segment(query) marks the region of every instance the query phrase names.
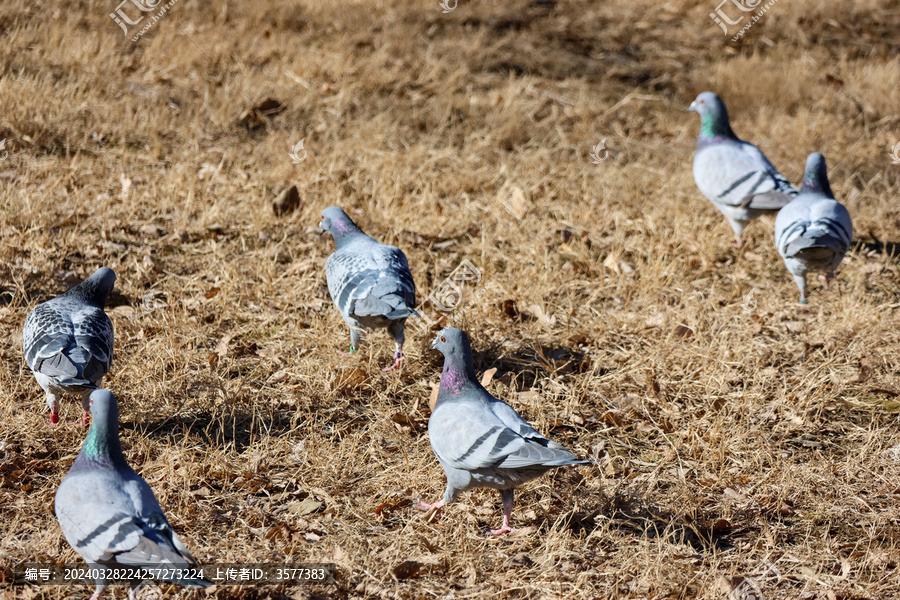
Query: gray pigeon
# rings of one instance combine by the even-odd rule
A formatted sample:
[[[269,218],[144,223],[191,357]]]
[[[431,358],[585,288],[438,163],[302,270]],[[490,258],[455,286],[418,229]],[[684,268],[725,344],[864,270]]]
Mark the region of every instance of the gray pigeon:
[[[694,179],[699,189],[727,219],[737,239],[735,246],[740,246],[743,232],[749,222],[763,214],[776,212],[791,201],[798,191],[785,177],[781,175],[757,147],[738,138],[732,131],[724,102],[713,92],[702,92],[691,104],[688,110],[699,113],[701,120],[701,127],[693,163]]]
[[[447,487],[442,499],[432,505],[417,501],[418,508],[425,510],[439,509],[456,498],[461,491],[479,487],[488,487],[500,490],[503,506],[503,520],[501,528],[490,532],[496,536],[511,531],[510,521],[514,497],[514,488],[556,467],[585,463],[563,447],[547,439],[530,426],[512,407],[491,395],[476,379],[469,340],[463,332],[454,328],[444,328],[429,347],[443,353],[445,360],[437,399],[428,423],[429,438],[433,449],[447,476]]]
[[[337,249],[327,260],[325,266],[329,292],[341,315],[350,328],[351,354],[358,350],[362,329],[387,327],[396,344],[393,364],[384,371],[397,369],[403,359],[404,327],[407,317],[419,315],[415,310],[415,286],[405,255],[398,248],[382,244],[367,235],[338,207],[329,207],[322,212],[319,231],[331,233]]]
[[[826,284],[834,277],[834,271],[850,247],[852,236],[852,223],[848,210],[835,200],[828,181],[825,160],[821,153],[813,153],[808,156],[801,191],[796,198],[778,213],[775,223],[775,239],[777,248],[801,292],[800,303],[806,305],[808,291],[806,276],[810,271],[824,271]]]
[[[118,426],[118,409],[116,399],[108,390],[94,390],[89,397],[93,421],[80,451],[68,473],[60,485],[55,498],[55,513],[66,540],[85,560],[91,568],[126,567],[168,570],[168,574],[159,572],[166,580],[188,587],[207,587],[213,584],[195,571],[196,561],[173,530],[148,484],[127,465],[120,445]],[[104,579],[96,579],[96,589],[90,600],[96,600],[110,583]],[[133,578],[130,582],[132,598],[142,579]]]
[[[113,325],[104,311],[104,306],[117,278],[111,269],[102,266],[89,278],[58,297],[38,305],[27,315],[23,330],[23,346],[26,363],[45,392],[50,412],[50,426],[55,427],[59,420],[59,407],[58,396],[62,394],[81,394],[83,410],[82,421],[85,426],[89,421],[88,398],[92,390],[97,389],[111,366],[113,355]]]

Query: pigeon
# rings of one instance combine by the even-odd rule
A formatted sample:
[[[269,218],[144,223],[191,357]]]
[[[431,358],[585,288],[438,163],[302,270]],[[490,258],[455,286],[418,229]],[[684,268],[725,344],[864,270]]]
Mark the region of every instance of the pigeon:
[[[460,492],[473,488],[484,487],[497,489],[501,493],[503,519],[501,529],[491,530],[492,535],[500,535],[513,530],[510,523],[514,497],[514,488],[557,467],[591,462],[577,459],[574,454],[538,433],[509,405],[491,395],[476,379],[469,340],[463,332],[454,328],[444,328],[429,347],[443,353],[445,360],[438,394],[428,425],[430,443],[447,476],[447,486],[442,499],[430,505],[419,500],[415,504],[422,510],[438,510],[455,499]]]
[[[396,344],[393,365],[386,367],[385,371],[397,369],[403,359],[404,327],[407,317],[420,315],[415,311],[415,287],[406,256],[398,248],[382,244],[365,234],[341,208],[329,207],[321,213],[320,232],[330,232],[335,242],[336,250],[327,260],[325,266],[327,283],[330,295],[344,320],[350,328],[350,354],[358,350],[362,329],[387,327]]]
[[[23,347],[26,363],[45,392],[50,412],[50,427],[55,427],[59,421],[59,407],[58,396],[62,394],[81,394],[83,408],[82,421],[85,426],[89,423],[88,398],[92,390],[99,388],[103,377],[110,369],[113,356],[113,326],[103,308],[117,278],[110,268],[102,267],[86,280],[59,296],[37,306],[27,315],[23,330]]]
[[[93,421],[80,451],[68,473],[60,485],[55,497],[55,513],[66,540],[85,560],[91,568],[123,567],[157,569],[162,571],[150,575],[159,575],[174,583],[195,588],[212,586],[202,575],[202,570],[195,571],[196,561],[171,527],[150,487],[126,462],[119,440],[117,400],[111,392],[101,388],[90,393],[89,400]],[[109,584],[108,580],[98,578],[92,600],[97,600]],[[129,597],[133,598],[142,578],[130,580],[131,592]]]
[[[775,223],[775,239],[777,248],[783,259],[787,270],[792,274],[801,294],[799,303],[806,304],[808,291],[806,276],[810,271],[824,271],[826,286],[834,276],[834,271],[850,247],[852,236],[852,224],[850,215],[846,208],[834,199],[828,180],[824,156],[819,153],[812,153],[807,160],[802,187],[798,196],[778,213]]]
[[[693,163],[694,179],[699,189],[727,219],[732,228],[737,240],[734,245],[739,248],[744,230],[749,222],[763,214],[776,212],[787,204],[797,195],[798,191],[785,177],[781,175],[757,147],[736,137],[731,128],[725,105],[719,97],[711,92],[702,92],[691,104],[688,110],[699,114],[701,118],[701,127]]]

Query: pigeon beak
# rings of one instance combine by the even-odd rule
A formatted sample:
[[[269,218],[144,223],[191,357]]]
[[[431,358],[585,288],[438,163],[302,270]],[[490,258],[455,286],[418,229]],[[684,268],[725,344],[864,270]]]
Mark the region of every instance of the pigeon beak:
[[[689,112],[697,112],[696,105],[696,101],[693,101],[687,110]]]
[[[437,346],[439,338],[439,336],[437,336],[432,342],[429,346],[429,350],[437,350]]]

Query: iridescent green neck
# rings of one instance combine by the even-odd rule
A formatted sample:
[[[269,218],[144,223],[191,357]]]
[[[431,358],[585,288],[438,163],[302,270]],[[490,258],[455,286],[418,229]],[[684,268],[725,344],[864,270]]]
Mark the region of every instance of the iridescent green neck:
[[[713,111],[701,116],[700,141],[708,141],[726,139],[735,139],[736,137],[731,127],[726,113],[716,111]]]
[[[80,467],[101,466],[115,467],[125,463],[124,457],[119,440],[117,428],[110,432],[108,425],[94,421],[83,445],[81,450],[72,468]]]

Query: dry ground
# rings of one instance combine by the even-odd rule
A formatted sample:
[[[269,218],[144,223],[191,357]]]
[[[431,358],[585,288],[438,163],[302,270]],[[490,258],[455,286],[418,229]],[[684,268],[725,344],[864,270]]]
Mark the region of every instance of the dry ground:
[[[326,561],[339,567],[336,587],[219,587],[205,593],[165,587],[180,598],[334,597],[339,598],[723,598],[753,574],[764,598],[900,598],[900,292],[896,251],[900,238],[900,169],[887,154],[900,137],[900,2],[778,1],[739,43],[731,43],[708,18],[717,1],[495,2],[463,0],[446,15],[436,1],[179,2],[134,44],[108,16],[116,1],[5,0],[0,7],[0,264],[0,591],[10,598],[86,598],[91,589],[11,586],[11,573],[22,561],[76,561],[53,516],[52,499],[84,436],[76,400],[63,402],[64,428],[50,431],[44,397],[22,361],[20,331],[27,311],[105,264],[117,272],[116,294],[108,310],[116,326],[116,357],[107,385],[120,398],[122,438],[129,462],[150,482],[176,529],[201,561]],[[513,517],[523,534],[494,540],[482,531],[499,523],[499,495],[486,491],[469,492],[431,523],[405,502],[442,494],[444,477],[427,441],[428,397],[441,363],[424,349],[435,333],[424,326],[409,327],[408,360],[401,374],[381,374],[392,349],[385,332],[375,333],[358,356],[342,357],[348,333],[327,295],[322,264],[334,245],[313,233],[322,207],[345,206],[367,232],[406,251],[423,300],[463,258],[477,264],[484,278],[447,321],[470,332],[479,371],[499,369],[490,388],[543,431],[595,464],[559,471],[521,489]],[[700,120],[683,109],[706,88],[724,96],[738,134],[759,144],[785,175],[797,182],[808,152],[825,153],[835,194],[851,209],[858,243],[827,292],[816,282],[806,308],[772,245],[772,218],[751,225],[745,251],[732,250],[730,228],[696,190],[689,167]],[[276,217],[272,199],[286,184],[297,184],[301,207]],[[604,138],[610,155],[595,165],[588,153]],[[294,165],[288,151],[302,138],[307,158]]]

